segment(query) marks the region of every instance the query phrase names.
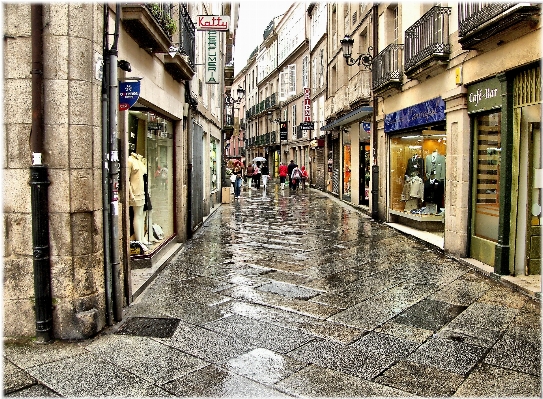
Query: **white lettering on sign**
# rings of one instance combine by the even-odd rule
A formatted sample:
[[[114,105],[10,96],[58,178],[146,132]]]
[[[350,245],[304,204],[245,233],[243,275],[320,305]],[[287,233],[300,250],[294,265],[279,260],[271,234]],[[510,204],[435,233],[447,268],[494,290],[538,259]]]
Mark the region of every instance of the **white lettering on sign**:
[[[493,89],[485,88],[487,89],[479,89],[475,92],[469,94],[468,101],[471,103],[475,103],[475,106],[477,106],[481,100],[485,99],[487,100],[498,96],[498,90],[497,88]]]
[[[222,16],[202,15],[198,15],[197,18],[197,30],[225,31],[229,30],[230,20],[230,16]]]
[[[304,88],[304,97],[303,114],[303,118],[304,122],[310,122],[311,120],[311,103],[310,88]]]

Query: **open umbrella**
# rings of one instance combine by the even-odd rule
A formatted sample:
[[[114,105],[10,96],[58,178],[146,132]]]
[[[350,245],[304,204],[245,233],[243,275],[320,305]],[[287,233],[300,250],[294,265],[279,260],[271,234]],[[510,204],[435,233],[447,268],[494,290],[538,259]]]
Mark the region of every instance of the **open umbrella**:
[[[253,162],[261,161],[262,162],[266,161],[266,158],[262,157],[255,157],[253,160]]]

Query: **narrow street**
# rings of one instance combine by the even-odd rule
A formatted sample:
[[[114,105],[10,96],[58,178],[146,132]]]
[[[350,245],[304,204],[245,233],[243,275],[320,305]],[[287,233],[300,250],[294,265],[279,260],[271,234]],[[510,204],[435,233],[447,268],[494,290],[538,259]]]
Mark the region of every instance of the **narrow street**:
[[[4,345],[4,392],[6,396],[103,396],[254,397],[479,396],[541,396],[540,367],[540,303],[468,268],[462,264],[316,190],[281,191],[273,182],[266,190],[243,189],[242,198],[220,206],[125,313],[123,321],[91,340],[75,343],[59,342],[47,345]]]

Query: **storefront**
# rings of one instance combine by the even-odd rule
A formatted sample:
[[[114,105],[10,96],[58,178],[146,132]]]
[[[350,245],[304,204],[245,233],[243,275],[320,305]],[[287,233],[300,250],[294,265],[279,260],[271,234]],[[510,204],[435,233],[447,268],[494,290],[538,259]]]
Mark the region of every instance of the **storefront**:
[[[473,144],[473,161],[470,252],[470,256],[493,267],[497,273],[521,275],[540,274],[541,200],[541,144],[540,125],[541,121],[540,66],[535,66],[510,75],[502,75],[468,86],[468,111],[471,120]]]
[[[342,199],[346,201],[351,201],[352,187],[352,183],[351,181],[352,175],[351,142],[350,131],[343,131],[342,150],[343,150],[342,159],[343,184],[342,185]]]
[[[388,191],[389,221],[405,225],[415,229],[430,232],[443,238],[444,231],[444,216],[446,191],[445,182],[447,146],[445,123],[445,104],[441,96],[398,111],[385,115],[385,132],[388,136],[389,162]]]
[[[370,188],[371,166],[370,140],[371,122],[360,122],[359,141],[359,204],[369,206]]]
[[[174,210],[174,192],[172,172],[174,168],[173,159],[173,125],[172,121],[151,111],[142,111],[130,110],[128,117],[129,157],[127,161],[129,185],[128,189],[130,229],[130,244],[131,254],[135,259],[149,257],[166,241],[172,238],[174,234],[173,214]]]

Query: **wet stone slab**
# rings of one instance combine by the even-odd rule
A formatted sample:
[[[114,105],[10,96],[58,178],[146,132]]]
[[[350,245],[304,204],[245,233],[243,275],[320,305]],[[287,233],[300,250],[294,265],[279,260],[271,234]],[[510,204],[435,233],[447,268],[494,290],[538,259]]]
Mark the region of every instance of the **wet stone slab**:
[[[301,300],[308,300],[320,294],[320,292],[308,288],[302,287],[296,285],[275,281],[272,281],[257,288],[259,291],[268,292],[276,294],[290,298]],[[268,276],[271,278],[274,276]]]
[[[306,366],[306,363],[293,359],[287,356],[278,354],[266,349],[258,348],[250,352],[231,359],[221,366],[238,374],[260,383],[269,385],[274,384],[286,378]]]
[[[350,345],[351,348],[364,352],[373,353],[384,356],[395,362],[408,357],[420,344],[385,334],[374,332],[370,332]]]
[[[462,375],[466,375],[483,357],[485,353],[485,349],[477,346],[440,338],[433,338],[423,344],[413,353],[407,358],[408,361],[426,365]]]
[[[206,397],[211,398],[234,397],[246,397],[250,398],[263,397],[267,398],[284,397],[290,397],[277,390],[231,372],[220,368],[214,365],[212,365],[196,371],[182,378],[180,378],[163,385],[164,389],[178,397]]]
[[[465,379],[462,375],[425,365],[417,364],[405,361],[401,361],[391,367],[375,379],[375,382],[383,384],[421,396],[428,397],[436,397],[451,396]]]
[[[9,393],[20,390],[26,387],[29,387],[36,384],[37,380],[28,374],[25,370],[20,368],[16,366],[11,362],[4,359],[3,368],[3,390],[4,394]]]
[[[45,386],[40,384],[37,384],[9,393],[4,392],[4,397],[20,397],[25,398],[46,397],[61,397],[57,393]]]
[[[446,302],[456,305],[468,306],[479,299],[485,292],[491,288],[490,283],[486,281],[481,277],[469,273],[464,275],[457,280],[447,285],[447,286],[430,297],[430,299]]]
[[[205,327],[215,331],[245,340],[256,346],[274,351],[280,353],[286,353],[316,338],[309,334],[289,328],[281,327],[273,324],[255,320],[250,318],[234,315],[206,325]]]
[[[415,327],[408,325],[396,323],[394,321],[390,321],[377,328],[373,331],[386,334],[409,341],[421,344],[434,335],[433,331]]]
[[[373,382],[315,365],[310,365],[305,368],[283,380],[276,385],[289,394],[298,397],[352,397],[352,398],[373,396],[382,397],[404,397],[411,396],[409,393]]]
[[[87,350],[108,361],[117,365],[121,368],[127,370],[144,379],[157,384],[161,384],[208,365],[208,363],[191,355],[161,343],[145,337],[126,337],[115,335],[109,335],[87,346]]]
[[[444,302],[426,299],[417,303],[404,311],[393,319],[394,322],[409,325],[427,330],[436,331],[440,330],[445,325],[455,318],[467,308],[464,306],[452,305]]]

